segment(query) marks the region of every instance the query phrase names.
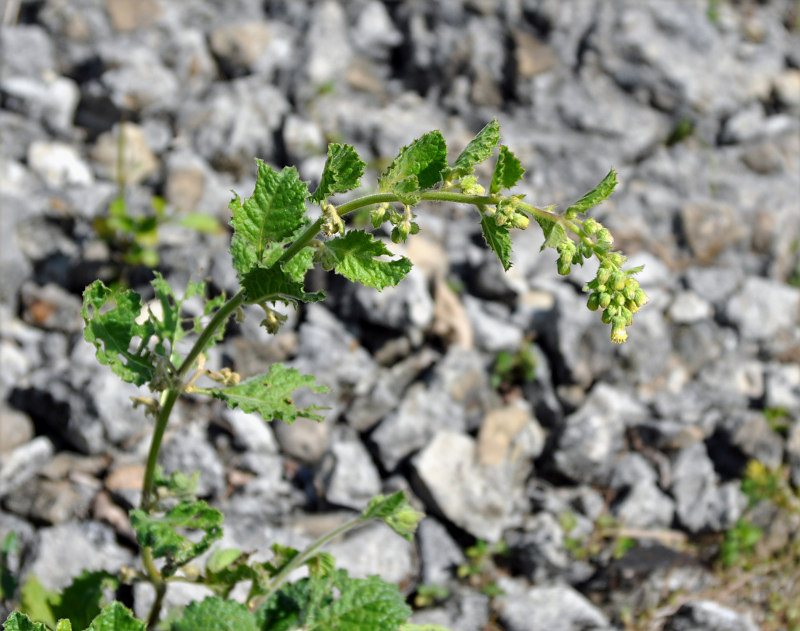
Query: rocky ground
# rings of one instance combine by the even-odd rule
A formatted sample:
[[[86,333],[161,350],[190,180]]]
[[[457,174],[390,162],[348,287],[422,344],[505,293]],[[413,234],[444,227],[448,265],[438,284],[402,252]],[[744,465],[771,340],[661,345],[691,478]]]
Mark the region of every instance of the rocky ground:
[[[151,424],[128,401],[139,392],[96,363],[81,334],[81,291],[93,278],[123,282],[146,293],[154,263],[179,288],[190,278],[210,277],[215,291],[233,291],[236,284],[226,247],[229,192],[251,193],[256,155],[277,167],[294,163],[305,180],[319,178],[328,141],[351,142],[370,165],[368,184],[402,145],[430,129],[440,128],[455,153],[492,117],[499,118],[505,141],[528,169],[522,189],[536,205],[570,203],[616,167],[622,184],[597,213],[634,264],[645,264],[640,280],[650,297],[621,348],[610,343],[608,327],[585,308],[581,288],[593,268],[560,279],[534,228],[516,236],[514,266],[507,275],[483,245],[475,215],[443,205],[420,209],[421,233],[404,252],[418,265],[403,285],[379,294],[319,274],[330,300],[294,313],[279,336],[269,337],[252,317],[233,330],[209,361],[249,375],[278,359],[314,374],[331,387],[325,423],[265,426],[253,417],[198,400],[179,407],[162,456],[165,469],[200,470],[200,493],[226,512],[226,543],[265,552],[274,541],[296,546],[342,520],[378,492],[405,488],[428,513],[413,547],[380,526],[330,546],[337,559],[357,575],[376,573],[399,583],[419,606],[414,621],[444,624],[457,631],[630,629],[800,629],[800,499],[800,202],[800,8],[795,0],[455,0],[421,1],[26,0],[8,3],[2,35],[0,197],[0,539],[13,529],[22,541],[11,567],[58,588],[85,567],[115,569],[135,558],[125,511],[136,503]],[[108,218],[122,178],[130,221],[126,229]],[[151,595],[139,587],[120,595],[141,612]],[[168,597],[176,604],[204,594],[176,587]],[[144,229],[158,215],[157,240]]]

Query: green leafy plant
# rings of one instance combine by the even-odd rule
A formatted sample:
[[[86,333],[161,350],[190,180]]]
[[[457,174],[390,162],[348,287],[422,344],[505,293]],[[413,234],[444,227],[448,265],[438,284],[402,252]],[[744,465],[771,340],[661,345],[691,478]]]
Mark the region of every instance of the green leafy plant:
[[[491,386],[496,389],[509,390],[513,385],[529,383],[536,379],[536,357],[530,344],[523,344],[516,352],[502,351],[496,355],[490,378]]]
[[[173,631],[210,629],[340,631],[435,631],[435,627],[407,624],[410,610],[397,586],[377,578],[351,579],[321,547],[332,538],[372,520],[379,520],[410,541],[422,515],[399,493],[374,498],[362,513],[301,551],[275,544],[270,562],[255,562],[248,552],[232,549],[213,549],[202,567],[193,564],[222,536],[223,514],[195,496],[192,478],[180,472],[165,477],[157,466],[162,440],[176,402],[183,394],[205,394],[269,420],[322,419],[319,406],[298,407],[292,399],[297,388],[325,392],[313,378],[276,362],[263,373],[245,380],[230,370],[210,371],[205,368],[205,352],[223,337],[229,318],[242,316],[243,305],[259,305],[264,311],[263,326],[275,334],[287,318],[274,308],[277,302],[292,305],[323,300],[325,293],[307,291],[303,280],[314,264],[377,290],[396,285],[412,268],[409,259],[394,256],[377,232],[384,229],[396,244],[419,231],[414,209],[422,202],[455,202],[476,207],[483,236],[506,270],[511,266],[511,229],[525,229],[533,218],[544,232],[545,246],[557,250],[559,274],[593,256],[600,263],[596,277],[587,287],[589,308],[602,311],[602,321],[611,324],[611,340],[622,343],[634,312],[647,301],[633,276],[638,270],[622,270],[626,257],[613,250],[609,231],[584,213],[612,193],[617,178],[613,169],[599,185],[561,214],[524,203],[522,195],[507,194],[525,172],[511,151],[500,143],[499,124],[492,120],[449,166],[444,138],[438,131],[429,132],[402,149],[379,178],[377,190],[337,205],[331,197],[357,189],[366,166],[349,144],[331,144],[319,185],[312,193],[292,166],[278,171],[257,159],[257,180],[252,197],[232,199],[232,261],[241,286],[235,295],[208,298],[205,283],[190,283],[181,298],[158,272],[151,283],[160,309],[145,307],[141,295],[128,288],[111,289],[96,280],[84,292],[85,339],[95,347],[97,359],[126,382],[149,387],[153,395],[135,398],[155,423],[146,463],[140,505],[129,514],[141,551],[141,570],[127,569],[115,578],[100,572],[81,575],[60,595],[31,583],[23,595],[22,612],[13,612],[4,625],[5,630],[44,629],[138,630],[160,624]],[[146,621],[138,620],[118,602],[106,602],[107,588],[117,581],[150,583],[156,595]],[[162,619],[163,600],[170,584],[178,581],[207,585],[215,595]],[[470,555],[469,576],[481,571],[489,557],[501,551],[478,544]],[[498,152],[489,190],[478,184],[474,168]],[[206,297],[204,314],[185,319],[181,308],[187,297]],[[250,585],[243,603],[228,598],[239,583]],[[344,219],[355,214],[371,229],[348,227]],[[306,578],[288,580],[300,566],[308,569]],[[317,219],[308,216],[309,203],[322,209]]]
[[[496,579],[498,575],[498,570],[495,564],[495,557],[504,556],[510,552],[505,540],[490,545],[485,540],[478,540],[475,544],[466,549],[467,562],[457,567],[457,574],[458,578],[464,579],[474,588],[489,596],[497,596],[503,593],[496,583]]]

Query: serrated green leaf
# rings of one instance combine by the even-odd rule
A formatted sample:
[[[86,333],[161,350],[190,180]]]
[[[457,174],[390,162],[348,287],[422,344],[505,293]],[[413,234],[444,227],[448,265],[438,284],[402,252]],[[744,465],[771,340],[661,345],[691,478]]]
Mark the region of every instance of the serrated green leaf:
[[[162,516],[151,515],[140,509],[130,510],[130,521],[137,535],[137,540],[142,547],[151,547],[154,558],[166,558],[166,564],[162,571],[165,576],[171,576],[177,568],[208,550],[212,543],[222,536],[223,515],[216,509],[209,507],[205,501],[182,501]],[[196,542],[177,532],[177,527],[203,531],[202,539]]]
[[[489,247],[498,257],[506,271],[511,268],[511,262],[512,246],[511,239],[507,225],[497,225],[494,217],[485,213],[481,213],[481,227],[484,239]]]
[[[380,631],[396,629],[407,620],[411,613],[396,585],[390,584],[375,576],[364,579],[351,579],[343,569],[320,579],[303,579],[292,585],[287,585],[273,595],[257,613],[257,617],[265,631],[285,631],[301,628],[305,631]]]
[[[108,572],[104,571],[84,571],[78,576],[74,578],[72,582],[60,595],[52,607],[53,617],[57,619],[68,619],[73,627],[77,629],[84,629],[88,627],[93,619],[101,612],[102,607],[106,604],[105,590],[115,590],[119,582],[117,578]]]
[[[327,158],[318,188],[311,197],[312,202],[319,203],[334,193],[343,193],[360,187],[360,178],[363,174],[366,165],[351,145],[334,143],[328,146]]]
[[[181,617],[173,621],[170,631],[261,631],[257,625],[255,616],[249,612],[246,606],[235,601],[216,597],[208,597],[200,602],[193,602],[185,608]]]
[[[305,183],[301,181],[295,167],[287,167],[278,173],[262,161],[257,160],[258,175],[253,196],[243,201],[236,195],[229,206],[233,213],[231,223],[235,231],[235,248],[232,243],[231,251],[235,268],[242,274],[255,264],[262,263],[264,254],[270,243],[284,241],[309,221],[305,217],[306,208],[305,201],[308,196],[308,190]]]
[[[11,613],[3,624],[4,631],[47,631],[47,627],[42,622],[34,622],[26,615],[18,611],[15,611]]]
[[[207,560],[206,565],[206,569],[211,572],[219,572],[228,567],[243,556],[243,553],[238,548],[230,548],[228,549],[216,549]]]
[[[144,622],[135,618],[132,612],[119,602],[114,602],[104,608],[100,614],[93,620],[87,631],[145,631],[146,626]]]
[[[309,569],[309,574],[311,578],[323,578],[329,575],[334,571],[336,562],[335,557],[331,554],[327,552],[320,552],[307,559],[304,563]]]
[[[579,200],[567,208],[564,216],[573,217],[577,214],[582,213],[599,204],[610,196],[617,184],[617,177],[615,169],[611,169],[599,185],[588,192]]]
[[[498,121],[494,119],[485,126],[465,148],[458,157],[451,168],[447,170],[446,177],[454,179],[463,177],[474,172],[475,166],[483,162],[489,158],[498,144],[500,139],[500,130]]]
[[[226,402],[230,408],[240,407],[246,413],[258,413],[266,422],[275,419],[290,423],[300,417],[320,421],[324,418],[314,412],[321,407],[297,408],[291,398],[293,391],[304,386],[318,393],[327,392],[327,388],[316,383],[314,377],[302,374],[294,368],[288,368],[279,362],[271,365],[268,373],[253,377],[235,386],[210,391],[211,395]]]
[[[496,194],[502,190],[512,188],[521,178],[525,172],[520,162],[514,155],[505,145],[500,145],[499,152],[490,188],[490,194]]]
[[[541,247],[541,251],[548,247],[555,249],[568,238],[568,237],[563,227],[557,222],[548,220],[538,216],[534,217],[542,228],[545,238],[545,240]]]
[[[410,206],[416,205],[421,200],[420,191],[420,187],[416,177],[412,175],[391,185],[391,192],[397,195],[399,201],[404,204]]]
[[[381,192],[390,192],[396,184],[412,177],[416,178],[417,190],[425,190],[431,188],[441,181],[441,172],[446,166],[446,142],[439,131],[432,131],[422,136],[409,145],[403,148],[384,173],[379,180],[379,188]]]
[[[241,284],[245,291],[245,303],[250,304],[261,304],[269,302],[281,302],[287,304],[295,304],[299,302],[316,302],[324,299],[324,292],[320,291],[311,293],[305,292],[302,282],[294,279],[291,274],[278,266],[268,267],[255,266],[241,277]]]
[[[411,262],[405,257],[388,261],[380,260],[374,257],[392,254],[383,242],[376,239],[370,234],[360,230],[351,230],[342,237],[337,237],[325,243],[325,254],[323,260],[339,274],[351,280],[380,290],[388,286],[394,286],[407,275],[412,266]]]
[[[124,380],[140,386],[150,381],[154,373],[154,366],[147,353],[146,345],[153,333],[153,328],[149,321],[142,324],[135,322],[141,313],[142,305],[141,296],[132,290],[112,290],[98,280],[86,288],[83,295],[83,305],[81,313],[85,323],[84,338],[95,346],[97,359],[100,363],[110,366],[114,373]],[[134,352],[129,350],[133,339],[138,337],[142,342],[140,349]],[[106,306],[114,302],[116,307],[106,310]]]

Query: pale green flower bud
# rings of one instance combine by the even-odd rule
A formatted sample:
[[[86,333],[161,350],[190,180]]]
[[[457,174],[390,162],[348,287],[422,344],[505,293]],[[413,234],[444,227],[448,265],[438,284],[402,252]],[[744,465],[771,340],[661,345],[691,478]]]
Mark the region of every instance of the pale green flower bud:
[[[606,309],[610,305],[611,301],[611,295],[606,292],[601,292],[599,298],[599,304],[601,308]]]
[[[599,302],[600,294],[596,292],[590,295],[587,301],[587,305],[588,309],[592,311],[596,311],[599,307]]]

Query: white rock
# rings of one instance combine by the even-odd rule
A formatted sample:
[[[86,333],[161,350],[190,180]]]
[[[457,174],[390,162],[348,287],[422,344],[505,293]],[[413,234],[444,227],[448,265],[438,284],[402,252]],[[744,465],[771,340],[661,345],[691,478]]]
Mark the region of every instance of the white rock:
[[[30,169],[42,178],[47,185],[53,188],[58,188],[71,185],[90,185],[94,180],[91,169],[72,146],[59,142],[35,141],[30,146],[27,158]]]

